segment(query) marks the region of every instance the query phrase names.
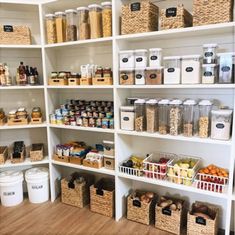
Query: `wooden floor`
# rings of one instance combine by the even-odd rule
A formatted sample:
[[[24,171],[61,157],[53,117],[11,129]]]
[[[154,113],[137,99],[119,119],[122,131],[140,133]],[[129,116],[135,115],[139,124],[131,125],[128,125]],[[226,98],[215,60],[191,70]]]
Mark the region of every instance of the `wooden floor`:
[[[58,200],[54,203],[49,202],[37,205],[29,203],[26,199],[21,205],[10,208],[0,206],[0,235],[12,234],[25,235],[55,235],[53,234],[63,235],[67,234],[74,235],[78,234],[79,235],[168,235],[169,233],[157,230],[152,226],[147,226],[124,219],[118,222],[113,219],[91,212],[88,208],[79,209],[74,207],[63,204]]]

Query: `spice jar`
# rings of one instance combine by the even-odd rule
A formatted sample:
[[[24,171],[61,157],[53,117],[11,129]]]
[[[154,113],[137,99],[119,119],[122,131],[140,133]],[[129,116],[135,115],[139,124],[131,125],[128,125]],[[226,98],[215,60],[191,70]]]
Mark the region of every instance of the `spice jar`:
[[[196,126],[196,114],[197,104],[195,100],[186,100],[183,104],[183,135],[187,137],[191,137],[196,134],[197,131]]]
[[[112,72],[111,68],[107,67],[106,66],[103,70],[103,77],[107,77],[112,78]]]
[[[135,84],[138,85],[145,85],[145,70],[143,67],[143,69],[141,68],[137,69],[136,67],[135,72]]]
[[[32,110],[31,117],[34,118],[41,118],[42,117],[42,113],[40,107],[34,107]]]
[[[102,2],[101,5],[103,7],[102,14],[102,21],[103,33],[103,37],[111,37],[112,35],[112,3],[110,2]]]
[[[212,110],[211,115],[212,113],[211,131],[211,137],[212,139],[223,140],[229,140],[230,136],[231,127],[232,115],[232,110],[226,109],[222,109],[218,110]]]
[[[205,84],[212,84],[216,83],[217,79],[217,65],[215,64],[203,64],[202,67],[202,83]]]
[[[177,56],[172,56],[170,57],[164,57],[164,84],[180,84],[181,73],[180,68],[181,70],[181,62],[180,64],[181,57]]]
[[[55,17],[56,29],[57,43],[61,43],[66,41],[66,16],[64,12],[55,12]]]
[[[186,56],[183,56],[182,59],[182,84],[199,84],[201,81],[201,65],[200,60],[201,56],[199,55],[190,55]]]
[[[140,50],[135,50],[134,53],[135,57],[134,55],[135,59],[135,68],[145,68],[147,65],[147,50],[145,49],[138,49]]]
[[[95,77],[99,78],[103,77],[103,68],[102,67],[98,67],[95,73]]]
[[[134,104],[135,110],[135,131],[142,132],[146,130],[146,115],[145,104],[145,100],[143,99],[139,99],[137,100],[136,100]]]
[[[170,135],[175,135],[173,136],[180,135],[182,131],[182,101],[178,99],[173,99],[175,100],[170,101],[169,119],[170,129]]]
[[[55,15],[53,14],[47,14],[45,15],[46,19],[46,25],[47,39],[47,43],[49,44],[56,43],[57,39],[56,41],[56,30]]]
[[[147,67],[145,71],[146,83],[146,85],[157,85],[162,84],[163,76],[163,67]]]
[[[96,4],[93,4],[88,6],[89,10],[89,14],[90,26],[91,39],[94,39],[102,37],[102,7],[100,5]]]
[[[235,53],[220,53],[218,54],[219,60],[219,83],[234,83],[235,64]]]
[[[203,63],[206,64],[216,64],[217,62],[216,52],[217,50],[217,44],[204,44],[203,47],[203,57],[204,55]]]
[[[134,55],[134,51],[132,50],[128,50],[126,51],[120,51],[119,54],[120,68],[133,68],[135,65]]]
[[[158,101],[155,99],[151,99],[146,102],[146,116],[147,128],[147,132],[152,133],[157,132],[158,130]]]
[[[160,67],[162,64],[162,49],[160,48],[150,48],[149,51],[149,66],[152,67]]]
[[[65,11],[66,15],[66,41],[76,41],[77,39],[77,11],[72,9],[69,9]]]
[[[85,7],[79,7],[78,9],[77,7],[78,21],[78,27],[79,33],[78,33],[80,41],[81,40],[85,40],[90,38],[90,32],[89,15],[89,8]]]
[[[120,85],[134,85],[135,77],[134,72],[134,68],[126,68],[124,69],[120,69],[119,75],[119,79]]]
[[[203,100],[199,102],[199,137],[204,138],[208,138],[210,134],[210,117],[212,106],[212,105],[211,101],[207,100]]]
[[[169,126],[168,122],[169,116],[169,102],[171,102],[167,99],[163,99],[158,102],[159,114],[159,132],[160,134],[164,134],[164,135],[168,133],[169,131]]]

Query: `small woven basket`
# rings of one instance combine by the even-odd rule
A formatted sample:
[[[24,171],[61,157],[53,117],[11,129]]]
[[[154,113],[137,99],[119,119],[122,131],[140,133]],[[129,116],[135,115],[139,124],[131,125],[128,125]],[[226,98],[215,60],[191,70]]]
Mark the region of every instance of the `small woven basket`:
[[[233,7],[234,1],[232,0],[194,0],[193,3],[193,26],[197,26],[204,25],[222,23],[233,21]]]
[[[0,146],[0,164],[4,164],[7,159],[8,155],[8,147],[6,146]]]

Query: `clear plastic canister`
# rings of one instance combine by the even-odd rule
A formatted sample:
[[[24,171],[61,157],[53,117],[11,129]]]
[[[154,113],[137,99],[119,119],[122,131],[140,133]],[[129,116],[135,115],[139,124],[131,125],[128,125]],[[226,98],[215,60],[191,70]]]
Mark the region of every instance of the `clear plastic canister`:
[[[147,128],[147,132],[152,133],[157,132],[158,130],[158,100],[154,99],[151,99],[146,102],[146,118]]]
[[[102,14],[102,23],[103,37],[111,37],[112,35],[112,3],[110,2],[102,2],[101,5],[103,7]]]
[[[57,39],[57,43],[61,43],[66,41],[66,14],[63,12],[55,12],[56,31]]]
[[[133,131],[135,127],[134,125],[135,121],[135,110],[134,106],[121,106],[120,110],[121,112],[121,129],[124,130]]]
[[[146,82],[145,77],[145,68],[136,68],[135,71],[135,84],[138,85],[145,85],[145,80]]]
[[[66,41],[76,41],[77,39],[77,11],[73,9],[69,9],[65,11],[66,15]]]
[[[134,55],[134,51],[132,50],[127,50],[123,51],[120,51],[119,54],[119,64],[120,68],[133,68],[135,66]]]
[[[217,54],[216,56],[217,48],[217,44],[204,44],[203,47],[203,58],[204,56],[203,63],[206,64],[216,64],[217,62]]]
[[[135,108],[135,131],[137,131],[141,132],[146,130],[146,115],[145,104],[145,100],[143,99],[140,99],[136,100],[134,104]]]
[[[147,65],[147,50],[145,49],[138,49],[140,50],[136,50],[134,51],[135,55],[135,68],[145,68]]]
[[[196,118],[197,102],[194,100],[186,100],[183,104],[183,135],[187,137],[191,137],[197,133],[196,122],[197,122]]]
[[[203,100],[199,102],[199,137],[204,138],[208,138],[210,135],[210,119],[211,115],[212,103],[210,100]]]
[[[90,38],[90,32],[89,15],[89,8],[87,7],[79,7],[78,9],[77,7],[78,21],[78,36],[80,40],[85,40]]]
[[[170,101],[169,120],[170,135],[174,135],[175,136],[181,134],[182,130],[182,101],[178,99],[173,99],[175,100]]]
[[[169,126],[168,122],[169,118],[169,102],[171,102],[167,99],[163,99],[158,102],[159,114],[159,133],[162,134],[167,134],[169,131]]]
[[[152,67],[161,67],[162,65],[162,49],[160,48],[150,48],[149,51],[149,66]]]
[[[89,10],[90,29],[91,31],[91,39],[94,39],[102,37],[102,7],[100,5],[96,4],[92,4],[88,6]]]
[[[164,84],[180,84],[181,72],[181,57],[177,56],[172,56],[170,57],[164,57]]]
[[[57,42],[56,37],[56,30],[55,15],[53,14],[47,14],[46,16],[45,14],[46,22],[46,27],[47,39],[47,43],[50,44],[55,43]]]
[[[217,71],[218,67],[216,64],[203,64],[202,67],[202,84],[212,84],[216,83],[218,79],[217,80],[218,70]]]

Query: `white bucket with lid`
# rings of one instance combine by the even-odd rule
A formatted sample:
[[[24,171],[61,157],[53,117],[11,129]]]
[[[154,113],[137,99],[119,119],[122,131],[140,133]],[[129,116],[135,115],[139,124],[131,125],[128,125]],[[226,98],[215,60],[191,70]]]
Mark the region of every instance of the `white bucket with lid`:
[[[26,178],[28,192],[29,200],[32,203],[41,203],[45,202],[49,200],[49,175],[48,168],[40,167],[36,167],[38,168],[32,168],[26,171],[25,174],[25,180]]]
[[[20,171],[17,172],[13,171],[6,171],[1,173],[0,174],[0,190],[1,204],[4,206],[8,207],[15,206],[19,204],[23,201],[23,173]]]

